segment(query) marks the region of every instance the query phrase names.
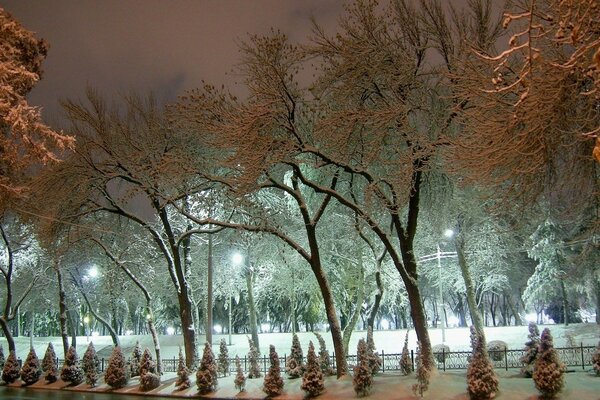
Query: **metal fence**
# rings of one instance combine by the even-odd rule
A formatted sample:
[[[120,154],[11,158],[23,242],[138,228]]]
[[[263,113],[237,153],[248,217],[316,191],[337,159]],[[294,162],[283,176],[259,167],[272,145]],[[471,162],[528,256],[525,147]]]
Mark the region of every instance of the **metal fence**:
[[[579,368],[583,370],[592,365],[592,357],[596,350],[596,346],[586,346],[582,344],[577,347],[571,347],[555,348],[558,355],[567,368]],[[439,370],[467,370],[471,355],[470,351],[443,351],[433,353],[434,359]],[[490,351],[489,355],[495,369],[521,368],[522,364],[520,360],[526,352],[522,349],[516,350],[506,349],[502,351]],[[387,354],[382,351],[379,355],[382,361],[381,372],[389,372],[400,371],[400,365],[401,353],[393,353]],[[162,359],[163,372],[177,372],[178,358]],[[263,374],[267,372],[270,365],[269,357],[265,355],[258,359],[259,368]],[[250,362],[247,355],[240,359],[243,371],[248,372],[250,368]],[[350,368],[357,364],[357,355],[349,355],[346,359]],[[100,358],[99,372],[104,372],[108,365],[108,359]],[[235,373],[235,358],[229,358],[229,373]],[[286,354],[279,358],[280,366],[285,371]],[[410,356],[414,371],[415,367],[415,354],[411,349]],[[335,368],[335,357],[333,354],[330,358],[331,365]],[[62,365],[63,360],[57,359],[58,365]]]

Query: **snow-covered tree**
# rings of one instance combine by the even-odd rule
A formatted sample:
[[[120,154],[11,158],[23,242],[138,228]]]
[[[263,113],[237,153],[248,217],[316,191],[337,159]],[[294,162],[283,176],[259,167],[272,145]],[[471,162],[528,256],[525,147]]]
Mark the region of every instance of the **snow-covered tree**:
[[[562,390],[564,385],[564,373],[565,367],[553,346],[553,339],[549,329],[545,328],[541,335],[539,349],[533,373],[533,379],[536,387],[542,395],[542,398],[552,398]]]
[[[185,363],[185,360],[182,351],[181,347],[179,347],[179,353],[177,373],[177,379],[175,385],[179,390],[183,390],[188,388],[191,386],[191,382],[189,378],[190,372]]]
[[[307,362],[305,370],[302,376],[302,380],[301,389],[306,392],[306,397],[315,397],[322,393],[325,390],[323,374],[319,361],[316,355],[312,341],[310,341],[307,356]]]
[[[78,385],[83,381],[84,377],[83,369],[81,368],[77,353],[75,347],[70,346],[64,361],[60,376],[62,380],[66,382],[70,382],[70,385]]]
[[[367,345],[364,339],[360,339],[357,348],[357,364],[354,369],[353,386],[354,390],[358,397],[363,397],[368,395],[371,389],[373,382],[372,373],[369,364],[370,360],[368,354]]]
[[[115,346],[111,355],[108,361],[108,366],[105,372],[104,379],[105,383],[115,389],[121,388],[128,384],[129,378],[128,367],[124,356],[120,346]]]
[[[595,352],[592,358],[593,369],[596,375],[600,377],[600,341],[599,341]]]
[[[140,375],[140,365],[143,352],[139,341],[136,341],[136,343],[129,360],[130,370],[130,377],[135,377]]]
[[[8,356],[4,364],[4,367],[2,371],[2,380],[8,384],[12,383],[18,379],[20,375],[20,370],[19,364],[14,351],[10,351]]]
[[[227,376],[229,373],[229,358],[227,346],[225,339],[221,339],[220,344],[220,349],[218,361],[218,369],[219,373],[223,376]]]
[[[416,359],[416,375],[417,383],[412,386],[413,393],[421,398],[428,389],[431,372],[428,367],[429,363],[425,362],[426,355],[421,352],[421,346],[419,341],[417,342]]]
[[[21,379],[25,385],[30,385],[38,381],[42,373],[39,360],[37,356],[33,347],[32,347],[21,369],[20,374]]]
[[[470,399],[475,400],[486,400],[494,397],[498,390],[499,381],[495,373],[491,362],[486,351],[485,339],[479,333],[474,326],[470,327],[472,352],[471,357],[467,371],[467,387]]]
[[[262,375],[260,368],[258,358],[259,360],[259,354],[251,338],[248,338],[249,346],[248,361],[250,365],[249,369],[248,378],[252,379],[255,378],[260,378]]]
[[[335,372],[331,365],[331,362],[328,350],[327,350],[325,341],[321,335],[317,332],[313,332],[317,338],[319,345],[319,361],[321,370],[325,376],[329,376],[335,374]]]
[[[160,384],[160,376],[156,372],[156,365],[149,350],[146,348],[143,353],[142,357],[140,361],[140,390],[145,391],[151,390],[157,388]]]
[[[520,360],[523,365],[521,369],[521,374],[526,377],[532,377],[534,368],[538,353],[540,341],[540,336],[539,331],[537,325],[533,322],[529,322],[528,327],[529,332],[528,336],[528,340],[525,344],[524,353]]]
[[[367,357],[369,361],[369,367],[371,370],[372,374],[378,373],[382,365],[382,359],[375,350],[375,346],[373,338],[373,330],[369,327],[367,331]]]
[[[206,394],[215,391],[218,383],[217,376],[217,367],[211,345],[207,342],[205,345],[203,354],[199,368],[196,374],[196,382],[199,394]]]
[[[48,383],[52,383],[58,380],[58,370],[57,359],[55,351],[53,346],[51,342],[50,342],[45,353],[42,363],[42,370],[44,374],[44,378]]]
[[[412,371],[412,364],[408,348],[408,339],[409,331],[407,330],[401,355],[400,362],[400,370],[403,376],[404,375],[409,375]]]
[[[241,362],[239,358],[240,357],[236,355],[235,361],[236,369],[236,375],[234,381],[235,388],[239,390],[240,392],[244,391],[245,388],[246,378],[244,374],[241,366]]]
[[[280,395],[283,391],[284,384],[283,379],[281,376],[281,370],[280,366],[279,357],[273,345],[270,345],[269,353],[270,365],[269,369],[265,376],[263,386],[263,391],[270,397]]]
[[[290,350],[290,354],[286,360],[286,372],[289,378],[297,378],[303,375],[304,369],[303,352],[297,334],[293,334],[292,345]]]
[[[100,362],[94,347],[93,342],[90,342],[82,359],[83,367],[83,372],[84,370],[86,384],[90,385],[91,387],[95,387],[99,376],[99,372]]]

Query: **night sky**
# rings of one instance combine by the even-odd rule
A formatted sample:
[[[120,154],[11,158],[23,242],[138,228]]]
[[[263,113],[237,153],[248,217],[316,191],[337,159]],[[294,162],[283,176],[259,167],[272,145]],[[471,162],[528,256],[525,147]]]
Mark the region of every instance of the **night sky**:
[[[0,0],[0,5],[18,19],[24,27],[50,43],[49,55],[43,64],[44,74],[42,80],[28,97],[30,104],[43,106],[45,119],[51,124],[61,119],[59,100],[83,98],[86,86],[92,86],[108,97],[135,91],[141,94],[153,92],[161,102],[172,101],[185,90],[201,86],[202,80],[219,85],[224,84],[236,91],[232,69],[239,58],[238,43],[247,38],[247,33],[266,34],[273,27],[281,30],[295,41],[303,41],[311,32],[310,16],[314,15],[319,23],[333,29],[343,11],[343,2],[339,0],[81,0]]]

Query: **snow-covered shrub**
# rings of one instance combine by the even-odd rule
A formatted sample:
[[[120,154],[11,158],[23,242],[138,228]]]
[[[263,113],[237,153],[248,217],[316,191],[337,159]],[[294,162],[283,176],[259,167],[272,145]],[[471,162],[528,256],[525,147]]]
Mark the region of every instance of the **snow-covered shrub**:
[[[292,346],[290,350],[290,354],[286,360],[286,373],[290,379],[301,377],[304,371],[303,353],[297,334],[293,334]]]
[[[486,400],[494,397],[498,390],[499,381],[495,373],[491,362],[485,351],[485,342],[483,336],[477,332],[473,325],[471,327],[471,341],[472,353],[467,372],[467,387],[470,399],[477,400]]]
[[[90,385],[91,387],[95,387],[98,380],[100,363],[94,347],[93,342],[90,342],[83,357],[82,361],[86,384]]]
[[[412,363],[409,352],[408,347],[408,339],[409,331],[407,330],[405,337],[404,343],[400,360],[400,370],[403,376],[404,375],[409,375],[412,371]]]
[[[450,352],[450,348],[448,345],[442,344],[437,344],[432,347],[432,351],[436,360],[441,363],[445,362],[446,357],[448,357],[448,353]]]
[[[20,369],[18,361],[14,351],[10,351],[8,356],[4,364],[4,367],[2,371],[2,380],[8,384],[15,382],[19,378],[20,374]]]
[[[70,346],[67,352],[61,372],[60,376],[62,380],[66,382],[70,382],[70,385],[73,386],[80,384],[84,379],[84,375],[83,370],[80,365],[77,353],[75,347]]]
[[[157,388],[160,384],[160,378],[156,372],[156,365],[149,350],[146,348],[143,353],[142,357],[140,361],[140,390],[145,391],[151,390]]]
[[[255,378],[260,378],[262,375],[259,364],[259,357],[260,355],[255,345],[251,338],[248,338],[249,347],[248,360],[250,365],[249,369],[248,378],[252,379]]]
[[[430,377],[431,372],[429,368],[430,362],[424,358],[426,357],[421,351],[421,346],[420,341],[417,342],[416,359],[416,375],[417,383],[412,386],[413,393],[418,396],[423,397],[423,395],[428,389]]]
[[[371,370],[372,374],[378,373],[381,368],[383,362],[381,358],[375,350],[375,346],[373,338],[373,333],[372,328],[369,327],[367,331],[367,355],[369,362],[369,367]]]
[[[540,336],[539,331],[537,325],[533,322],[529,322],[528,329],[529,332],[528,336],[528,340],[525,344],[524,350],[525,354],[521,357],[520,362],[522,363],[521,374],[526,377],[532,377],[534,367],[538,352],[540,340]]]
[[[559,358],[553,346],[553,339],[549,329],[545,328],[541,334],[539,349],[533,372],[533,379],[536,387],[542,395],[542,398],[547,399],[552,398],[561,391],[564,385],[564,365]]]
[[[594,370],[596,375],[600,377],[600,341],[599,341],[595,352],[592,358],[593,370]]]
[[[246,378],[243,371],[241,367],[241,363],[239,358],[240,357],[236,355],[235,361],[236,369],[236,375],[234,381],[235,388],[239,390],[240,392],[244,391],[245,387]]]
[[[55,351],[53,346],[51,342],[50,342],[45,353],[44,357],[42,361],[42,370],[44,374],[44,378],[48,383],[52,383],[57,381],[58,377],[58,370],[57,359]]]
[[[136,341],[136,344],[134,348],[130,357],[129,363],[130,373],[130,377],[135,377],[140,375],[140,366],[142,354],[142,349],[139,341]]]
[[[20,374],[21,379],[25,385],[30,385],[38,381],[42,373],[40,366],[40,362],[33,347],[32,347],[21,369]]]
[[[367,351],[367,345],[364,339],[360,339],[357,348],[357,364],[354,368],[353,385],[356,394],[359,397],[367,396],[371,389],[373,381],[371,370],[369,366],[369,359]]]
[[[307,362],[302,379],[301,389],[306,392],[306,397],[310,398],[315,397],[322,393],[325,389],[324,384],[324,379],[320,364],[314,349],[313,341],[310,341],[307,356]]]
[[[225,376],[229,375],[229,359],[227,345],[225,339],[221,339],[220,344],[220,349],[218,361],[218,372],[223,376]]]
[[[281,376],[281,371],[280,367],[279,358],[274,346],[270,345],[269,357],[270,361],[270,366],[268,371],[265,376],[263,386],[263,391],[269,396],[274,396],[278,395],[282,393],[284,384],[283,379]]]
[[[177,379],[175,385],[179,390],[183,390],[188,388],[191,386],[191,382],[189,378],[190,372],[186,365],[182,350],[180,345],[179,350],[179,355],[177,373]]]
[[[313,332],[317,338],[319,345],[319,363],[322,371],[325,376],[329,376],[335,374],[335,372],[331,365],[331,360],[328,351],[326,347],[325,341],[321,335],[317,332]]]
[[[105,383],[112,387],[113,389],[117,389],[126,386],[129,380],[129,376],[126,361],[120,346],[116,346],[113,351],[109,359],[108,364],[107,370],[105,372],[104,379]]]
[[[487,349],[490,359],[494,361],[501,361],[504,359],[505,351],[507,348],[507,344],[503,341],[499,340],[490,341],[487,345]]]
[[[210,345],[207,341],[205,345],[203,354],[199,368],[196,374],[196,382],[199,394],[206,394],[216,390],[218,382],[217,379],[217,367],[213,353]]]

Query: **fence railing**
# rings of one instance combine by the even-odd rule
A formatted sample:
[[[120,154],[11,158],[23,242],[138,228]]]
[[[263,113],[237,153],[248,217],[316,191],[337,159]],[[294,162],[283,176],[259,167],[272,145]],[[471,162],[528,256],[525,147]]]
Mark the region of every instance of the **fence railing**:
[[[580,368],[584,371],[586,367],[592,366],[592,357],[596,350],[596,346],[586,346],[582,345],[575,347],[554,348],[559,357],[567,368]],[[439,371],[467,369],[471,355],[470,351],[443,351],[433,353]],[[522,349],[514,350],[506,349],[502,351],[490,351],[489,355],[495,369],[521,368],[522,364],[520,360],[526,352]],[[381,359],[381,372],[389,372],[400,371],[400,365],[401,353],[386,353],[382,351],[378,354]],[[177,372],[178,358],[162,359],[163,372]],[[258,358],[259,367],[262,373],[266,373],[270,365],[270,360],[266,354]],[[246,355],[240,359],[243,371],[248,372],[250,368],[250,363]],[[104,372],[108,365],[108,359],[100,358],[99,372]],[[357,355],[349,355],[346,359],[349,366],[354,366],[357,361]],[[229,358],[229,373],[235,373],[235,358]],[[286,354],[279,358],[280,366],[285,372]],[[415,354],[411,349],[410,356],[414,371],[415,367]],[[331,365],[335,368],[335,355],[330,356]],[[58,366],[62,366],[63,360],[57,359]]]

